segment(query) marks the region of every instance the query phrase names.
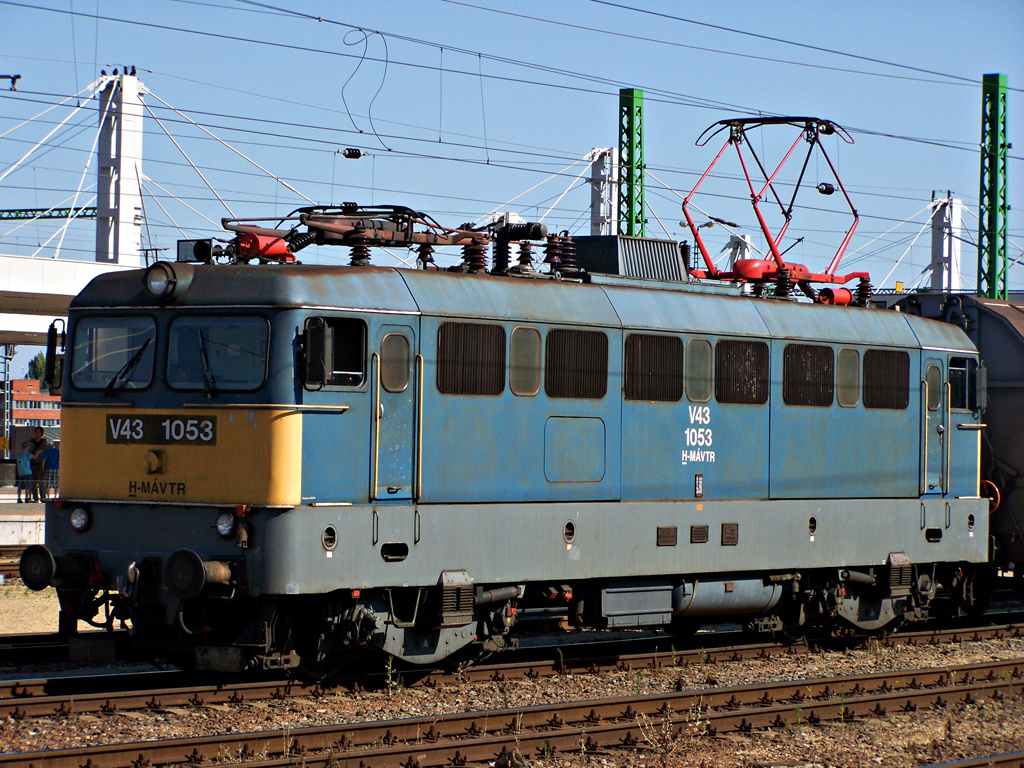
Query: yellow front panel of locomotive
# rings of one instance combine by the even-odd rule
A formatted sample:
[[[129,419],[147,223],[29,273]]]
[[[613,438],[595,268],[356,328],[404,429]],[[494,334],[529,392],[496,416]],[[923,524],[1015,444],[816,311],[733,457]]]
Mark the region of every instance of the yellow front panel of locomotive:
[[[60,496],[71,499],[291,506],[300,505],[302,440],[302,414],[290,408],[206,408],[186,410],[64,406],[62,417]]]

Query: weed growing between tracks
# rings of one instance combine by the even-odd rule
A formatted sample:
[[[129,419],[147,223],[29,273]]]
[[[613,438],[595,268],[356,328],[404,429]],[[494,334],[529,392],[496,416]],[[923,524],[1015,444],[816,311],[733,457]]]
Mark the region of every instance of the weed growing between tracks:
[[[709,707],[704,706],[702,695],[691,706],[684,715],[682,727],[677,729],[673,723],[673,710],[666,705],[659,720],[653,722],[645,713],[639,713],[635,719],[644,739],[653,753],[658,756],[663,768],[668,768],[674,757],[683,750],[691,751],[701,742],[711,736],[710,722],[708,717]]]

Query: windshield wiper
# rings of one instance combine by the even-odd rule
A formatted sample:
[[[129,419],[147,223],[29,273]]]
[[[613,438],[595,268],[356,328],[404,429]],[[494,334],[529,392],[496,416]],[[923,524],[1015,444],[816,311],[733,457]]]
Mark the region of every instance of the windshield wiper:
[[[104,397],[110,397],[122,386],[128,383],[132,376],[145,351],[154,338],[150,337],[145,340],[132,356],[125,364],[114,376],[106,386],[103,393]]]
[[[212,368],[210,364],[205,338],[201,328],[199,332],[200,350],[200,354],[202,366],[202,373],[207,400],[210,399],[216,392],[216,384]]]

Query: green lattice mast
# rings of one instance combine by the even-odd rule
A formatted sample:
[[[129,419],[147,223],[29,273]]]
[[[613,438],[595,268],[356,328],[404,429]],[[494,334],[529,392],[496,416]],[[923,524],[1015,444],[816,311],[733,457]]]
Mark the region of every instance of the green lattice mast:
[[[643,140],[643,91],[639,89],[620,89],[619,162],[619,234],[645,237],[644,165]]]
[[[977,294],[981,296],[1005,300],[1007,296],[1007,152],[1007,77],[1001,74],[985,74],[983,79],[981,170],[980,178]]]

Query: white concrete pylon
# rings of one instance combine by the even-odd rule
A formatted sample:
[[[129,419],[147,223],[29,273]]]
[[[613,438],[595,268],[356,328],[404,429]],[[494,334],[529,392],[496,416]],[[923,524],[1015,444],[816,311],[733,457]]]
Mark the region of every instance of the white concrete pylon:
[[[137,267],[143,265],[141,252],[143,207],[141,194],[143,121],[143,95],[147,91],[135,75],[123,74],[109,79],[99,96],[99,113],[103,119],[97,152],[98,164],[96,242],[96,261]]]
[[[935,198],[933,193],[931,221],[931,289],[938,291],[962,291],[961,272],[961,225],[963,204],[960,199],[953,198],[947,193],[947,198]]]
[[[595,236],[618,234],[618,148],[594,148],[588,157],[591,161],[591,222],[590,235]]]

